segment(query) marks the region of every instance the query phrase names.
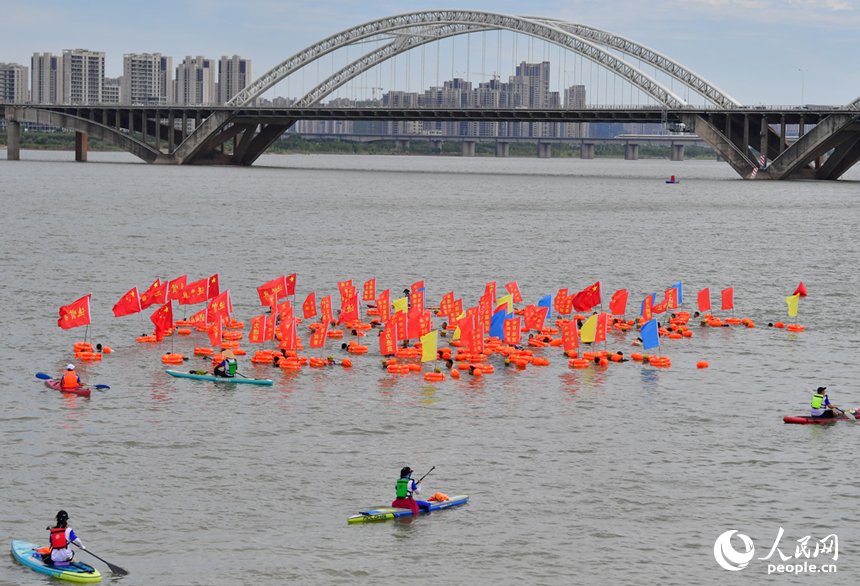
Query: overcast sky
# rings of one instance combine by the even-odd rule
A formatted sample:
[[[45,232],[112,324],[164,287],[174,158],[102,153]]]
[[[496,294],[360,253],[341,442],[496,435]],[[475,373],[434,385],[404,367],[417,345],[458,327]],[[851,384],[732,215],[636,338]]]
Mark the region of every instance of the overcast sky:
[[[186,55],[202,55],[212,58],[236,54],[252,60],[255,77],[321,38],[369,20],[409,11],[455,8],[560,18],[597,27],[632,39],[669,56],[704,77],[742,103],[785,105],[800,103],[801,70],[805,70],[805,102],[813,104],[843,104],[860,96],[860,0],[654,0],[650,2],[617,0],[518,2],[506,0],[438,3],[405,1],[318,0],[314,2],[236,0],[150,0],[144,3],[113,2],[98,0],[72,3],[55,0],[0,0],[3,32],[0,36],[0,62],[16,62],[27,66],[34,51],[61,54],[63,49],[78,48],[105,51],[108,77],[122,74],[122,53],[158,52],[174,57],[174,67]],[[282,83],[273,93],[287,95]],[[450,78],[451,60],[442,78]],[[473,61],[470,71],[480,70]],[[435,82],[435,69],[428,79]]]

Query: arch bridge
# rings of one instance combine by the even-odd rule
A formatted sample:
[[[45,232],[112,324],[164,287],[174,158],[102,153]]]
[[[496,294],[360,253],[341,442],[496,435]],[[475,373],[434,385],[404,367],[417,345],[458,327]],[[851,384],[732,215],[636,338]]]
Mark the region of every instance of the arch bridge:
[[[8,159],[18,158],[19,123],[27,121],[76,131],[76,159],[85,161],[87,136],[92,135],[152,163],[250,165],[298,120],[331,120],[595,122],[660,122],[682,124],[706,142],[744,178],[763,178],[782,179],[805,178],[836,179],[860,159],[860,98],[845,106],[813,109],[745,107],[705,78],[667,56],[627,38],[597,28],[557,19],[467,10],[441,10],[406,13],[364,23],[325,38],[282,61],[220,107],[170,106],[148,107],[7,104],[5,110],[9,135]],[[555,108],[328,108],[320,106],[321,101],[349,82],[397,56],[443,39],[489,31],[507,31],[538,39],[581,57],[644,95],[654,105],[649,107]],[[320,59],[346,47],[362,54],[319,82],[288,108],[256,107],[257,99],[272,87],[314,64],[319,67]],[[791,144],[786,139],[787,125],[799,126],[799,139]],[[693,107],[682,94],[699,96],[708,106]]]

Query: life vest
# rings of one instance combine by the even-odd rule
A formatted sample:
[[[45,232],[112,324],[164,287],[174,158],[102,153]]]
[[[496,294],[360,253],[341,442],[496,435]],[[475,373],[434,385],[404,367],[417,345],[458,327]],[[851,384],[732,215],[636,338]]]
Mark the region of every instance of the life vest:
[[[64,549],[68,547],[69,543],[66,537],[66,528],[51,528],[50,541],[52,549]]]
[[[62,378],[62,388],[75,388],[79,386],[78,378],[75,372],[71,370],[67,370],[64,374]]]
[[[814,409],[821,409],[824,400],[826,395],[819,394],[815,394],[812,400],[811,407]]]
[[[410,487],[412,480],[409,478],[401,478],[397,481],[396,488],[396,492],[397,498],[412,498],[412,491]]]

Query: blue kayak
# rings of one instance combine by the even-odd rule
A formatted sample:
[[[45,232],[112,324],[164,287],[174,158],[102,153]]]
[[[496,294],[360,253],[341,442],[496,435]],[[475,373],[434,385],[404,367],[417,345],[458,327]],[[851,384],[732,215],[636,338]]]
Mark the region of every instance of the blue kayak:
[[[36,550],[38,546],[34,544],[16,540],[11,542],[12,553],[16,560],[23,565],[37,572],[48,575],[60,580],[80,583],[97,582],[101,581],[102,577],[98,570],[84,563],[73,561],[67,565],[56,566],[43,562],[41,556]]]
[[[232,377],[228,378],[209,375],[200,375],[177,371],[170,370],[166,370],[166,373],[175,377],[216,382],[223,382],[241,384],[248,384],[272,386],[274,382],[271,380],[236,377]]]
[[[395,508],[389,507],[381,507],[361,512],[357,515],[348,518],[348,523],[358,523],[384,521],[400,517],[413,516],[412,509]],[[452,497],[445,501],[429,501],[430,507],[429,511],[421,509],[420,513],[430,512],[440,510],[465,504],[469,499],[469,495],[461,495]]]

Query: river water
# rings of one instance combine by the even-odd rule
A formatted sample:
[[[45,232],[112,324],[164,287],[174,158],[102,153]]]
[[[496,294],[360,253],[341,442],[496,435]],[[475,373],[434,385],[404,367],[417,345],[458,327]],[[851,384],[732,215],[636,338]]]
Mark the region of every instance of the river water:
[[[251,169],[140,165],[127,154],[91,153],[89,164],[74,164],[71,153],[24,152],[22,162],[0,161],[0,190],[4,211],[0,291],[4,345],[0,365],[0,539],[48,543],[45,528],[60,507],[69,511],[73,528],[94,553],[131,571],[122,584],[428,584],[760,584],[778,553],[765,560],[782,526],[781,553],[794,557],[798,539],[838,535],[838,562],[824,554],[806,561],[839,566],[817,583],[852,584],[860,553],[858,469],[853,460],[860,422],[819,427],[784,425],[783,415],[807,413],[812,389],[822,384],[841,407],[860,407],[857,379],[860,168],[834,183],[740,181],[725,163],[703,162],[354,156],[264,156]],[[658,369],[633,362],[572,371],[557,347],[543,350],[551,365],[506,372],[497,361],[495,374],[435,384],[382,371],[375,339],[351,369],[306,369],[291,375],[239,359],[244,373],[274,378],[274,387],[223,386],[170,378],[158,358],[170,347],[135,344],[135,337],[153,329],[147,315],[114,318],[110,308],[129,288],[188,273],[192,281],[217,273],[233,296],[235,316],[246,321],[261,312],[255,287],[284,273],[298,273],[298,296],[337,294],[336,281],[377,279],[377,289],[398,292],[422,279],[432,303],[451,290],[472,307],[488,281],[517,281],[527,303],[565,287],[574,291],[601,280],[605,301],[620,287],[630,290],[629,317],[646,295],[683,280],[683,309],[694,311],[697,291],[709,286],[715,308],[722,288],[734,287],[735,316],[755,319],[756,329],[693,327],[693,338],[662,342],[672,368]],[[84,332],[56,327],[58,307],[92,292],[92,339],[116,350],[99,363],[77,366],[84,381],[111,386],[88,400],[64,397],[33,377],[36,372],[60,373]],[[408,463],[420,474],[434,466],[423,493],[470,494],[468,505],[412,520],[348,527],[347,516],[392,501],[398,470]],[[714,541],[727,530],[738,530],[754,541],[756,558],[742,571],[726,572],[715,561]],[[802,279],[810,294],[800,302],[799,335],[765,326],[787,318],[785,299]],[[46,584],[48,580],[7,558],[0,566],[0,584]],[[196,334],[173,341],[186,356],[206,339]],[[632,336],[610,335],[609,347],[630,353]],[[807,583],[813,576],[771,577],[773,583]],[[342,355],[338,339],[325,352]],[[106,574],[105,565],[79,552]],[[664,184],[673,173],[682,183]]]

